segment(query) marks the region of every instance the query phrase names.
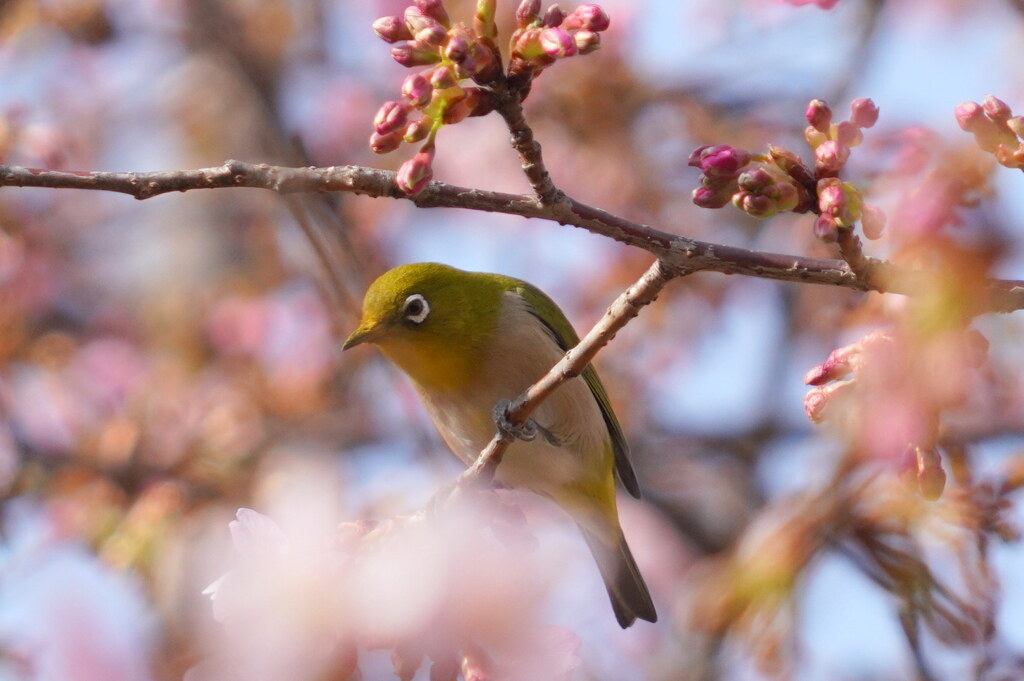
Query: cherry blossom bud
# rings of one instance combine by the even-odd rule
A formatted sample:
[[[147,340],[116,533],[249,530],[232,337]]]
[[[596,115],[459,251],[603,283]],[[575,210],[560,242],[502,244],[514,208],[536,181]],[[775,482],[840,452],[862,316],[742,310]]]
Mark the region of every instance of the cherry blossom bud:
[[[610,24],[610,18],[600,6],[593,4],[585,4],[579,6],[571,13],[567,16],[561,26],[567,30],[585,29],[586,30],[596,32],[607,30]]]
[[[848,159],[850,154],[849,148],[837,141],[829,140],[814,149],[815,159],[815,171],[818,177],[834,177],[841,171]]]
[[[751,192],[759,192],[763,191],[773,184],[774,179],[762,166],[743,173],[739,176],[738,181],[740,189]]]
[[[386,135],[382,135],[375,131],[370,137],[369,146],[374,153],[381,154],[387,153],[396,150],[401,144],[403,138],[401,132],[393,132]]]
[[[541,0],[522,0],[516,11],[516,16],[517,24],[520,28],[524,28],[540,20]]]
[[[833,218],[825,215],[819,215],[816,219],[813,228],[813,233],[815,237],[826,243],[833,243],[838,241],[838,227]]]
[[[880,208],[872,204],[863,204],[861,221],[863,234],[868,239],[874,240],[878,239],[883,235],[886,222],[886,217],[884,211]]]
[[[393,59],[403,66],[409,67],[427,65],[440,61],[440,55],[437,50],[412,41],[406,41],[397,44],[391,48],[391,54]]]
[[[710,188],[702,186],[693,190],[692,195],[692,200],[695,205],[702,208],[716,209],[724,206],[731,202],[733,192],[733,188]]]
[[[573,56],[577,50],[575,42],[572,37],[567,31],[557,28],[546,28],[540,34],[540,43],[546,55],[553,58],[559,58]]]
[[[373,23],[372,27],[375,33],[383,40],[389,43],[394,43],[400,40],[408,40],[412,39],[412,35],[405,23],[401,18],[394,16],[387,16],[376,19]]]
[[[414,5],[406,8],[404,14],[404,20],[410,32],[415,35],[424,29],[434,26],[440,26],[436,20],[418,7]]]
[[[810,421],[816,424],[822,423],[828,415],[827,409],[834,401],[837,395],[850,388],[852,384],[849,380],[815,387],[806,394],[804,400],[804,407]]]
[[[450,37],[447,45],[445,49],[445,57],[453,62],[460,63],[466,60],[470,52],[470,43],[464,35],[458,34]]]
[[[433,89],[440,90],[446,90],[453,87],[457,87],[458,79],[455,72],[451,66],[446,65],[435,68],[431,74],[430,83]]]
[[[954,114],[961,129],[967,132],[973,132],[985,119],[984,111],[981,106],[974,102],[964,102],[955,108]]]
[[[836,125],[831,137],[844,146],[850,147],[859,145],[863,139],[863,134],[859,128],[849,121],[842,121]]]
[[[863,201],[859,191],[849,183],[845,183],[836,178],[822,178],[818,183],[819,208],[822,217],[827,216],[833,220],[836,227],[845,228],[850,227],[861,218]]]
[[[827,132],[831,123],[832,113],[831,109],[825,101],[818,99],[813,99],[809,103],[805,113],[805,117],[811,127],[820,132]]]
[[[600,34],[589,30],[580,30],[575,33],[573,37],[579,54],[587,54],[591,53],[600,47]]]
[[[431,95],[431,83],[421,74],[413,74],[406,77],[401,88],[401,92],[403,97],[412,108],[421,108],[425,106],[429,103]]]
[[[542,24],[546,27],[552,28],[560,26],[564,20],[566,16],[565,12],[560,9],[557,4],[552,4],[545,13],[542,20]]]
[[[446,28],[450,26],[450,20],[442,0],[414,0],[415,6],[424,14],[434,19],[437,23]]]
[[[851,104],[851,115],[850,122],[858,128],[869,128],[875,125],[879,117],[879,109],[871,99],[867,98],[857,98]]]
[[[485,115],[493,111],[496,107],[496,101],[493,92],[487,89],[479,88],[465,88],[466,96],[465,102],[470,109],[469,116],[480,116]]]
[[[421,118],[408,124],[405,130],[403,138],[405,142],[415,143],[425,139],[433,126],[433,122],[427,118]]]
[[[405,126],[407,118],[407,110],[400,102],[388,101],[383,104],[378,111],[374,119],[374,125],[377,133],[381,135],[387,135]]]
[[[749,153],[744,150],[735,148],[728,145],[710,145],[698,149],[690,156],[689,165],[700,167],[704,174],[713,177],[732,177],[749,164],[751,157]]]
[[[396,176],[396,184],[400,190],[410,196],[418,194],[425,187],[432,177],[432,163],[434,155],[434,146],[426,145],[411,158],[402,164]]]
[[[415,42],[426,46],[435,47],[441,46],[448,37],[448,32],[441,26],[436,24],[422,29],[415,34]]]
[[[1008,119],[1012,116],[1012,110],[1005,102],[992,95],[987,95],[982,103],[982,108],[989,118],[995,121],[1004,121]]]

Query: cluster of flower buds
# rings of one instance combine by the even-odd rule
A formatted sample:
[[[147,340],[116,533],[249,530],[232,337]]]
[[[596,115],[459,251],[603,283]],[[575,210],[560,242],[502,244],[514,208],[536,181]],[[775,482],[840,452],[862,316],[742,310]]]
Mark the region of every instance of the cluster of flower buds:
[[[985,151],[993,154],[998,162],[1006,167],[1024,170],[1024,116],[1013,116],[1012,110],[1006,103],[989,94],[980,105],[974,102],[966,102],[955,108],[955,114],[958,124],[964,131],[972,133],[978,146]]]
[[[419,193],[431,179],[436,135],[441,126],[458,123],[467,117],[485,115],[495,109],[495,94],[491,88],[502,76],[501,58],[495,43],[497,32],[495,21],[496,0],[478,0],[472,26],[461,23],[452,23],[442,0],[414,0],[400,16],[383,16],[373,23],[373,29],[380,38],[392,45],[391,54],[395,61],[408,68],[421,69],[405,78],[399,100],[385,102],[377,112],[369,145],[375,153],[389,153],[404,143],[422,143],[418,153],[402,165],[396,177],[397,186],[410,196]],[[599,33],[609,27],[609,16],[597,5],[581,5],[568,15],[553,4],[542,16],[540,0],[523,0],[516,14],[518,26],[511,39],[509,74],[530,79],[560,58],[591,52],[600,45]]]
[[[461,85],[467,79],[484,86],[500,75],[500,61],[491,41],[494,33],[494,0],[479,2],[473,28],[460,23],[452,24],[441,0],[416,0],[404,10],[403,17],[384,16],[373,23],[373,29],[380,38],[393,45],[391,53],[396,62],[410,68],[427,67],[408,76],[402,84],[400,100],[385,102],[377,112],[369,145],[375,153],[386,153],[395,150],[404,142],[413,143],[424,142],[418,153],[399,169],[397,185],[408,194],[417,194],[431,178],[435,136],[441,126],[456,123],[470,116],[484,115],[494,109],[492,93],[484,87]]]
[[[541,0],[523,0],[516,12],[517,28],[511,37],[510,46],[511,59],[510,72],[528,71],[535,75],[559,59],[592,52],[600,47],[600,34],[610,26],[609,16],[596,4],[584,4],[567,14],[556,5],[551,5],[545,12],[541,13]]]
[[[849,158],[850,148],[861,143],[863,136],[861,130],[873,126],[878,118],[878,109],[870,99],[857,99],[852,103],[850,120],[833,123],[831,108],[823,100],[811,100],[806,111],[808,126],[804,134],[815,155],[814,168],[807,168],[797,155],[781,147],[770,146],[767,154],[757,155],[726,145],[708,145],[697,148],[689,157],[689,165],[701,169],[700,186],[692,193],[694,204],[706,208],[719,208],[729,203],[753,217],[764,218],[784,212],[802,213],[812,211],[819,214],[814,227],[815,235],[827,242],[837,241],[841,230],[849,230],[860,220],[866,238],[877,239],[883,233],[885,218],[881,210],[864,202],[860,192],[852,185],[839,180],[838,175]]]
[[[981,367],[988,357],[988,341],[976,330],[968,328],[933,338],[923,346],[900,333],[878,330],[869,333],[854,343],[834,350],[823,363],[810,370],[804,377],[805,383],[811,387],[804,399],[805,410],[811,422],[817,424],[836,416],[845,416],[855,439],[872,440],[871,428],[883,430],[880,440],[888,443],[885,451],[874,453],[894,457],[901,474],[927,499],[937,499],[946,483],[938,450],[941,411],[960,403],[966,397],[962,388],[948,391],[921,389],[921,372],[933,372],[934,361],[914,362],[923,355],[944,359],[953,373]]]

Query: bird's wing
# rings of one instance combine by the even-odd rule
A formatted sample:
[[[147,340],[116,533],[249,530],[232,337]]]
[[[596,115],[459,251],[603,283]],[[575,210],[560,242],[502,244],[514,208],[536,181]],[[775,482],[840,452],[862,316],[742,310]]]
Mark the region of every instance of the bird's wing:
[[[628,445],[619,423],[613,411],[606,391],[594,367],[588,363],[582,375],[599,406],[610,435],[614,451],[615,467],[623,486],[634,498],[641,498],[640,490],[636,476],[630,460]],[[531,313],[547,328],[556,342],[563,351],[567,351],[579,343],[579,339],[571,324],[556,303],[541,290],[526,282],[516,280],[515,292],[522,297]]]

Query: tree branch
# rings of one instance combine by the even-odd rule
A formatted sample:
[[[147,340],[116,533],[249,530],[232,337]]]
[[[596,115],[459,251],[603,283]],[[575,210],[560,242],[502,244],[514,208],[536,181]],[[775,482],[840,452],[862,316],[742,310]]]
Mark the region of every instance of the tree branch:
[[[604,315],[574,348],[570,349],[552,369],[513,401],[509,407],[506,416],[512,426],[523,426],[533,411],[560,386],[570,379],[579,376],[602,348],[630,321],[638,315],[641,309],[655,300],[662,289],[673,278],[685,275],[688,271],[672,268],[659,259],[652,264],[639,280],[622,293],[606,311]],[[483,482],[490,483],[493,479],[494,473],[508,447],[515,439],[511,433],[498,431],[471,467],[460,475],[455,488],[465,483]]]
[[[927,273],[898,266],[886,261],[867,258],[873,276],[862,280],[845,261],[762,252],[705,242],[662,231],[620,217],[567,197],[549,205],[540,205],[534,196],[488,191],[432,182],[416,197],[408,197],[395,186],[393,171],[354,166],[289,168],[231,160],[219,167],[161,172],[82,172],[54,171],[0,165],[0,186],[91,189],[125,193],[141,200],[176,191],[233,187],[260,188],[282,193],[341,191],[370,196],[412,200],[420,207],[452,207],[551,220],[581,228],[648,251],[670,267],[687,271],[712,271],[794,282],[822,284],[860,290],[914,295],[926,290],[934,279]],[[1010,312],[1024,308],[1024,281],[992,279],[987,286],[987,300],[979,308],[979,312]]]

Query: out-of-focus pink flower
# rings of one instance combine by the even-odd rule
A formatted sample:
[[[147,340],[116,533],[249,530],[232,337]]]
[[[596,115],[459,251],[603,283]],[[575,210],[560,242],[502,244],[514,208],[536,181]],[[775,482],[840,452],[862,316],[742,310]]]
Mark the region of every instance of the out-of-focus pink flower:
[[[151,680],[150,659],[156,631],[155,620],[143,598],[138,584],[105,565],[74,542],[60,537],[58,530],[45,514],[22,500],[16,499],[4,504],[6,523],[2,536],[7,538],[6,544],[0,544],[0,593],[4,594],[0,610],[0,650],[5,658],[15,660],[18,665],[7,668],[11,681],[146,681]],[[24,668],[24,675],[15,671]]]
[[[815,5],[821,9],[828,10],[833,9],[838,4],[839,0],[777,0],[777,1],[795,6]]]

